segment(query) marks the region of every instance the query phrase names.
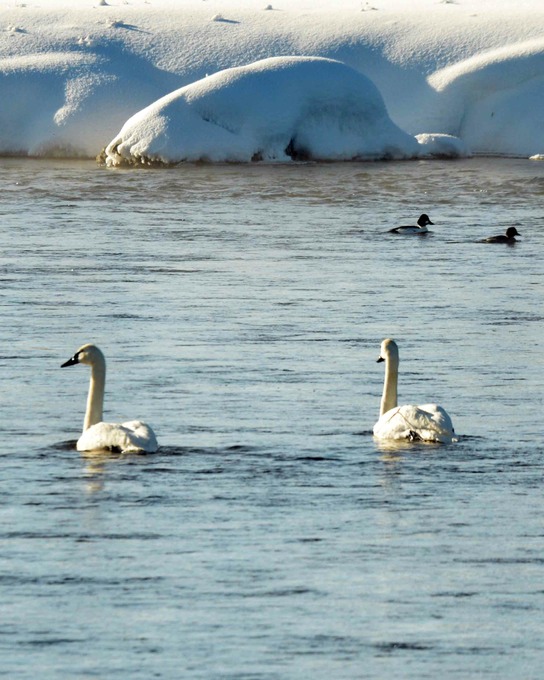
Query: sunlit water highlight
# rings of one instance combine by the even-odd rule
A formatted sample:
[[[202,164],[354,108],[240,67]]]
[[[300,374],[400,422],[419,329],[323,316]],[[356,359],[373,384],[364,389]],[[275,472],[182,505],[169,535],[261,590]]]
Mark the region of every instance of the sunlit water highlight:
[[[459,677],[540,678],[544,655],[544,589],[542,464],[542,293],[544,165],[530,161],[474,160],[455,162],[277,166],[188,166],[166,171],[106,171],[92,163],[1,160],[1,276],[2,463],[0,584],[2,672],[11,679],[170,678],[253,680]],[[382,390],[383,364],[375,364],[383,337],[396,337],[401,353],[400,402],[439,401],[452,416],[461,441],[453,446],[381,447],[370,436]],[[80,455],[74,449],[83,418],[89,373],[83,365],[60,371],[59,365],[88,340],[98,343],[107,357],[106,418],[113,420],[143,418],[153,426],[163,447],[153,456]],[[435,232],[424,238],[390,237],[386,229],[414,219],[428,211]],[[514,224],[523,236],[514,247],[476,243]]]

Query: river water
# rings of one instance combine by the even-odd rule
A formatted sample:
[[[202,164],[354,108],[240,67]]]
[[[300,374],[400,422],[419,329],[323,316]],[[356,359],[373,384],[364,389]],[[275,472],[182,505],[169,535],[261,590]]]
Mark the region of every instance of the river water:
[[[89,162],[0,160],[2,446],[0,588],[0,676],[11,679],[338,680],[400,678],[541,678],[544,660],[543,343],[544,164],[522,160],[474,159],[451,162],[224,166],[194,165],[168,170],[107,170]],[[81,455],[74,447],[82,425],[89,374],[86,367],[58,368],[81,345],[92,340],[102,348],[108,361],[105,419],[145,419],[157,431],[159,453],[145,456]],[[401,354],[399,389],[400,403],[439,401],[451,415],[461,440],[452,446],[382,446],[372,439],[383,383],[383,365],[376,362],[382,338],[395,337]],[[435,225],[427,237],[394,237],[385,232],[395,225],[413,222],[426,211]],[[514,246],[477,242],[512,225],[523,235]]]

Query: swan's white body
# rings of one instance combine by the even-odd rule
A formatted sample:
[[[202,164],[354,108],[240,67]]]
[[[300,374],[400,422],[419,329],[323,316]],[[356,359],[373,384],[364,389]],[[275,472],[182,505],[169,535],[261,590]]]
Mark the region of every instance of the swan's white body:
[[[380,417],[373,429],[374,436],[380,439],[389,439],[447,443],[455,442],[455,434],[451,419],[447,413],[442,407],[435,404],[397,406],[397,391],[399,358],[398,347],[393,339],[385,339],[382,343],[380,356],[378,361],[385,361],[385,373],[384,388],[381,402]]]
[[[118,450],[123,453],[154,452],[158,449],[157,441],[154,433],[148,425],[140,421],[135,420],[119,424],[102,422],[97,423],[83,432],[76,445],[77,451],[104,450],[102,449]]]
[[[123,423],[106,423],[102,421],[106,371],[106,364],[104,356],[100,349],[94,345],[88,344],[81,347],[62,367],[83,363],[91,365],[91,376],[82,436],[77,441],[77,451],[88,451],[109,449],[124,453],[155,452],[158,448],[157,439],[152,429],[146,424],[136,420]]]

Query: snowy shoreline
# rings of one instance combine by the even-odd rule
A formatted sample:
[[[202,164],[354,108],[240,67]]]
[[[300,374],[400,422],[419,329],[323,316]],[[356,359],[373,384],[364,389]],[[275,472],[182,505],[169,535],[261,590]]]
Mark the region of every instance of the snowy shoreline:
[[[342,151],[322,143],[315,159],[343,160],[381,157],[409,157],[411,153],[390,153],[398,140],[397,130],[413,139],[423,157],[468,155],[543,158],[544,132],[541,112],[544,108],[544,7],[540,0],[521,0],[514,5],[504,0],[412,1],[407,9],[403,0],[356,1],[296,0],[268,5],[257,0],[106,0],[80,0],[75,10],[67,0],[3,4],[0,13],[0,156],[95,158],[114,141],[130,119],[165,96],[220,71],[251,64],[272,57],[323,57],[341,62],[370,80],[384,100],[389,122],[372,118],[370,127],[379,144],[365,131],[354,132],[352,155],[344,129],[346,108],[333,112],[334,125],[343,131]],[[237,106],[245,111],[257,91],[264,114],[275,104],[274,118],[265,116],[240,129],[235,154],[221,153],[229,146],[225,140],[218,142],[218,153],[208,145],[211,127],[202,130],[202,120],[169,118],[168,136],[180,130],[193,142],[193,154],[178,151],[161,135],[164,162],[195,159],[235,162],[268,157],[266,149],[260,157],[247,141],[261,142],[262,127],[282,119],[286,136],[293,127],[312,144],[326,137],[331,111],[328,103],[326,125],[318,130],[324,98],[335,82],[323,80],[323,96],[316,98],[315,84],[306,95],[304,77],[293,73],[292,81],[300,83],[300,98],[306,121],[301,121],[287,96],[283,110],[254,79],[252,94],[244,102],[233,89],[221,91],[210,122],[223,127],[222,116],[238,96]],[[131,143],[153,146],[158,140],[140,126],[140,138],[129,132]],[[354,82],[359,115],[367,116]],[[285,144],[270,160],[284,161]],[[240,156],[240,144],[250,150]]]

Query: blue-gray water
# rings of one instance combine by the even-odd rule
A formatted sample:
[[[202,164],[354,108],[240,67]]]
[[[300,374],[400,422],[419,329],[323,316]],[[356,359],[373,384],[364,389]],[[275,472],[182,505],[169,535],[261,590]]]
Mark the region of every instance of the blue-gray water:
[[[1,366],[2,469],[0,487],[0,675],[10,679],[129,680],[314,680],[477,678],[541,678],[544,660],[543,343],[544,164],[521,160],[470,160],[465,161],[275,166],[193,166],[161,171],[108,171],[90,162],[0,160]],[[86,367],[58,368],[82,343],[95,341],[107,356],[106,420],[141,418],[153,425],[162,446],[157,455],[110,457],[78,454],[73,447],[81,429],[89,375]],[[379,446],[371,436],[382,390],[383,364],[376,364],[381,339],[395,336],[401,350],[400,402],[438,401],[450,412],[461,441],[449,447],[411,445],[398,449]],[[436,226],[426,239],[386,236],[387,228],[416,219],[427,211]],[[512,224],[523,234],[514,247],[476,243]]]

